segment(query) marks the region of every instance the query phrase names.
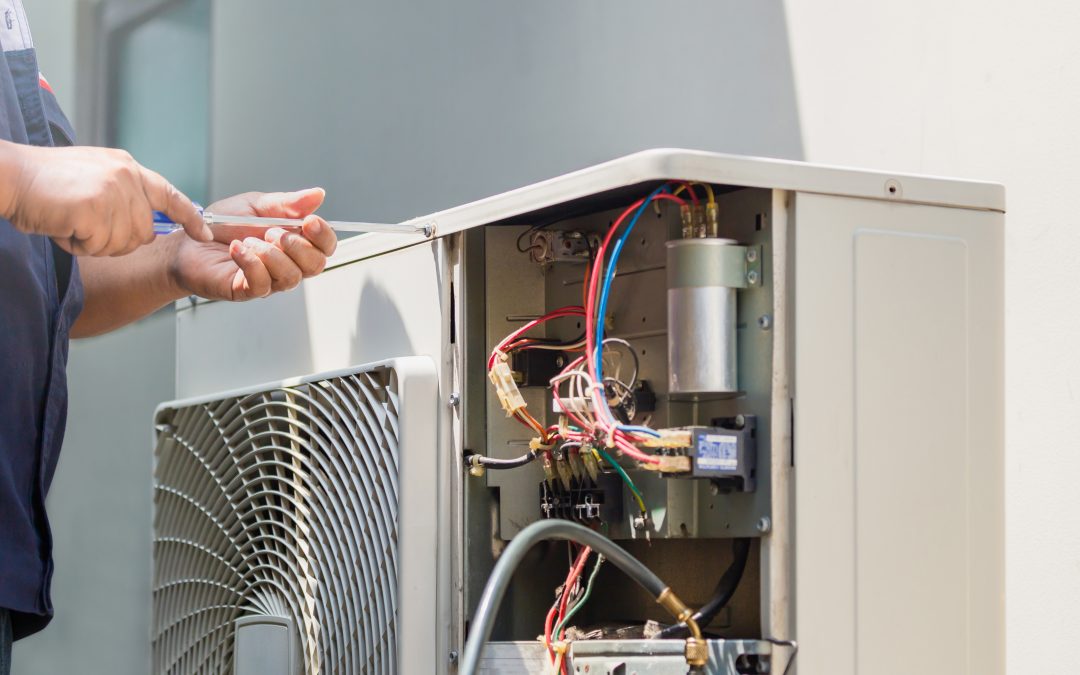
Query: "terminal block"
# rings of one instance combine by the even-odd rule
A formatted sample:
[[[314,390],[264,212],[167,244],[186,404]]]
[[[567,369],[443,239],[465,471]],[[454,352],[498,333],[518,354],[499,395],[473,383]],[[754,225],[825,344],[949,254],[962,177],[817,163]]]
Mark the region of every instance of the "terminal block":
[[[544,481],[539,484],[540,510],[541,517],[545,519],[558,518],[584,523],[616,522],[622,518],[622,484],[618,476],[613,474],[599,474],[595,482],[588,473],[581,478],[571,478],[568,487],[560,480]]]

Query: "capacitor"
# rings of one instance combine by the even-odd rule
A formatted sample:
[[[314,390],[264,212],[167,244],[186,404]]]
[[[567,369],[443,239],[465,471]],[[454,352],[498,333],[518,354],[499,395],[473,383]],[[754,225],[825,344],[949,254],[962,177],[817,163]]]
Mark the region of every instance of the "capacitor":
[[[691,238],[667,242],[667,320],[669,393],[676,396],[731,395],[737,393],[736,288],[746,271],[733,263],[739,257],[730,255],[729,247],[737,245],[735,240],[714,238]]]

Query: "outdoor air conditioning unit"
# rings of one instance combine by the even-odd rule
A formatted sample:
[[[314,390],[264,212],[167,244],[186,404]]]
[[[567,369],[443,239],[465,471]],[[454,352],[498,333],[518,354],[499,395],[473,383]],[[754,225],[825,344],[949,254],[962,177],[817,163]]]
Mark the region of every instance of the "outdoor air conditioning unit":
[[[680,150],[644,152],[414,221],[435,226],[430,234],[372,234],[343,241],[327,272],[288,294],[240,305],[193,300],[178,306],[178,401],[162,404],[156,415],[153,672],[254,674],[451,673],[472,666],[464,645],[484,639],[483,616],[501,609],[478,672],[687,673],[692,646],[664,610],[607,562],[562,541],[530,548],[510,578],[492,570],[516,535],[537,521],[573,520],[619,543],[700,614],[708,673],[1003,673],[1003,189],[991,184],[866,172]],[[507,585],[500,609],[481,597],[488,582]]]

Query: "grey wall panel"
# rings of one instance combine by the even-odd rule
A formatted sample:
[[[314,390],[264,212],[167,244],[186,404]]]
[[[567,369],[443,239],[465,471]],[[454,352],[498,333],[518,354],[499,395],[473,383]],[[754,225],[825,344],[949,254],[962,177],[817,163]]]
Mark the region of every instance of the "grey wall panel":
[[[493,0],[376,2],[369,0],[232,0],[213,4],[212,193],[217,196],[248,189],[285,189],[318,184],[328,189],[327,214],[342,218],[402,219],[444,208],[645,148],[675,146],[789,158],[802,154],[782,3],[695,0],[676,3],[619,0],[535,2]]]
[[[112,335],[72,343],[69,371],[71,400],[67,438],[47,503],[54,535],[56,568],[53,589],[56,618],[46,630],[16,644],[13,671],[21,675],[55,675],[62,672],[89,675],[143,675],[149,668],[151,493],[152,457],[150,421],[157,403],[174,397],[175,318],[169,309]]]

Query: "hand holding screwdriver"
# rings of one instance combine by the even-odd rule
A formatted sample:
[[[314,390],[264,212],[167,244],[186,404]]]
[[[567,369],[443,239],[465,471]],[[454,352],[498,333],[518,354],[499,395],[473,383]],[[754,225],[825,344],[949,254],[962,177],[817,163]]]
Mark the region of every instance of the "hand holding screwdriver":
[[[162,211],[197,241],[211,241],[214,235],[192,202],[160,175],[140,165],[125,151],[91,147],[52,148],[0,142],[0,161],[11,180],[6,180],[0,188],[0,214],[22,232],[49,236],[61,248],[75,255],[102,256],[124,255],[154,240],[153,211]]]

